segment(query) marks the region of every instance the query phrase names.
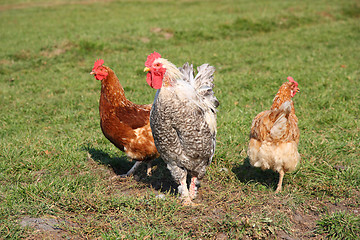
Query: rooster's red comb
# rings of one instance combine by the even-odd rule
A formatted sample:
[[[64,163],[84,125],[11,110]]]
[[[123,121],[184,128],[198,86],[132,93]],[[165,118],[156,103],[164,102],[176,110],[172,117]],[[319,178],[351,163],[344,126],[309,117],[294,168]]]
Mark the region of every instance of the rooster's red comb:
[[[161,58],[161,55],[158,53],[154,51],[155,52],[149,55],[148,56],[146,61],[145,64],[146,67],[151,67],[152,63],[158,58]]]
[[[290,76],[289,76],[286,78],[290,81],[288,82],[292,82],[296,84],[297,85],[299,84]]]
[[[104,64],[104,60],[102,59],[98,59],[96,62],[95,60],[94,67],[93,69],[99,68],[98,67],[103,65]]]

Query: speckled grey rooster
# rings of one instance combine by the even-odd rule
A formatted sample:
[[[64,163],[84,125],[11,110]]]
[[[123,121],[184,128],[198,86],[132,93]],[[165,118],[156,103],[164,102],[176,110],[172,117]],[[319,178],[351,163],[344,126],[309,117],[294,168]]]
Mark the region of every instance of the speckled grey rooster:
[[[147,71],[147,83],[153,88],[158,89],[150,115],[150,123],[156,147],[175,180],[179,185],[178,189],[184,205],[191,205],[194,198],[196,198],[198,181],[203,178],[206,172],[206,168],[211,162],[215,151],[216,137],[216,108],[219,104],[212,89],[214,85],[213,80],[214,67],[207,64],[204,64],[198,67],[198,74],[194,78],[193,66],[186,63],[183,67],[178,69],[176,66],[167,60],[162,58],[160,54],[155,52],[148,56],[145,66],[145,71]],[[187,174],[191,175],[191,180],[189,190],[187,186]]]

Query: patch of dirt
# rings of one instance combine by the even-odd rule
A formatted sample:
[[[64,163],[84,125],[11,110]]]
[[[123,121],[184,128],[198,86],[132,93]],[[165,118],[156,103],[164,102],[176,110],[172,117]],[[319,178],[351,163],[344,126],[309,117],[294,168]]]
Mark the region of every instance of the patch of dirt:
[[[335,17],[330,13],[326,11],[321,11],[323,12],[318,12],[317,14],[323,17],[330,18],[328,19],[335,20]]]
[[[151,41],[150,38],[146,37],[142,37],[141,36],[140,41],[144,43],[149,43]]]
[[[172,30],[168,29],[165,29],[157,27],[155,28],[151,28],[150,30],[151,32],[156,34],[162,37],[167,40],[171,39],[172,37],[173,39],[174,34]]]
[[[295,238],[289,235],[289,234],[282,230],[280,230],[276,232],[277,236],[278,239],[285,240],[300,240],[299,238]]]
[[[74,44],[73,44],[69,42],[64,42],[58,45],[53,46],[51,49],[47,49],[40,52],[41,55],[45,57],[50,58],[58,56],[64,53],[74,47]]]
[[[62,226],[66,225],[73,226],[74,224],[68,221],[60,219],[50,218],[37,218],[25,217],[21,219],[19,219],[19,222],[20,226],[35,229],[27,239],[55,239],[53,240],[62,239],[69,234],[64,230],[63,230]]]
[[[314,232],[314,231],[316,227],[316,221],[319,220],[319,216],[313,212],[310,212],[306,213],[302,211],[298,210],[294,210],[289,215],[290,221],[292,222],[293,226],[293,234],[301,239],[307,238],[311,238],[315,237]]]
[[[13,59],[12,61],[5,59],[0,59],[0,65],[7,65],[8,66],[13,64],[14,63]]]

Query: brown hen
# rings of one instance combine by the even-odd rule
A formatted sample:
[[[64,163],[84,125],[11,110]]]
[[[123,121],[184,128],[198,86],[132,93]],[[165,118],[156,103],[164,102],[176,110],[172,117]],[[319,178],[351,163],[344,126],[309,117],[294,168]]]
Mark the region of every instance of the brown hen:
[[[113,70],[103,65],[104,61],[101,59],[95,62],[93,70],[90,74],[94,75],[96,79],[101,81],[101,93],[99,105],[100,121],[100,125],[103,133],[106,138],[129,157],[136,162],[130,170],[121,177],[130,176],[143,161],[147,162],[147,174],[149,175],[151,171],[151,166],[150,161],[158,157],[159,155],[155,146],[150,126],[149,115],[150,117],[151,104],[145,105],[137,105],[126,99],[124,90]]]

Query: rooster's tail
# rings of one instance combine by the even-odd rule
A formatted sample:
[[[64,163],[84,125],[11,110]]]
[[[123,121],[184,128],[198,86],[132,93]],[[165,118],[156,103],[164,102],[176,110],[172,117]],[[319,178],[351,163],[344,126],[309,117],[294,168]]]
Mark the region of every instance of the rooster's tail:
[[[179,68],[180,72],[184,75],[184,80],[190,83],[196,90],[198,94],[202,97],[204,101],[213,112],[217,111],[215,109],[219,106],[219,102],[215,96],[213,91],[214,83],[213,84],[214,79],[213,75],[215,71],[215,67],[211,66],[208,64],[203,64],[197,68],[198,72],[194,78],[193,64],[189,65],[189,63],[185,63],[182,68]]]

